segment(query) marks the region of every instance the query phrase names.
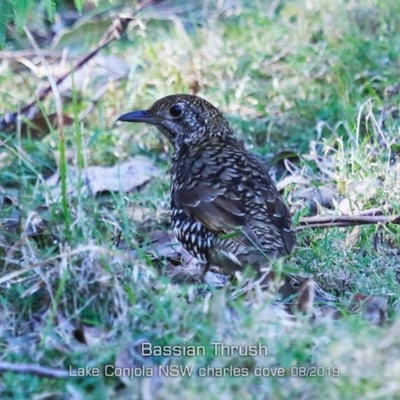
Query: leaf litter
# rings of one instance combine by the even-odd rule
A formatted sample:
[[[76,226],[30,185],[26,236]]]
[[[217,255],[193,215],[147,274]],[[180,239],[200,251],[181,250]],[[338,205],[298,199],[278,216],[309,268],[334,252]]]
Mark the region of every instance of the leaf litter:
[[[120,192],[129,193],[145,184],[160,174],[160,168],[156,166],[152,160],[146,157],[140,156],[136,156],[122,163],[117,164],[111,167],[93,166],[89,166],[80,171],[75,167],[70,165],[68,168],[68,190],[69,195],[77,195],[79,174],[83,183],[83,192],[92,196],[106,192]],[[52,198],[56,200],[61,194],[61,189],[60,187],[61,179],[58,171],[45,181],[46,186],[49,188]]]

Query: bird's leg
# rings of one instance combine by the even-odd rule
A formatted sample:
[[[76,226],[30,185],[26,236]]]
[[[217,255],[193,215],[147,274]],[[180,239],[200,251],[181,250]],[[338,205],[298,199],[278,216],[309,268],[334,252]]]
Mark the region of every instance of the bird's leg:
[[[205,276],[210,267],[210,263],[208,262],[206,263],[201,264],[201,270],[199,275],[201,282],[205,282]]]

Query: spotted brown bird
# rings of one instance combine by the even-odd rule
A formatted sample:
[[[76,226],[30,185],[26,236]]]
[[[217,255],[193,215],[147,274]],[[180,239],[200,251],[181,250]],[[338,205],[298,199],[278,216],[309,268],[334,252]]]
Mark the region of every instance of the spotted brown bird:
[[[254,155],[250,154],[238,140],[228,122],[219,110],[207,101],[197,96],[180,94],[165,97],[155,102],[150,109],[130,112],[119,117],[119,121],[146,123],[156,126],[168,139],[173,147],[171,174],[171,217],[174,230],[179,241],[202,265],[203,276],[211,266],[216,266],[228,273],[242,270],[249,265],[257,271],[270,264],[271,259],[289,254],[293,249],[296,242],[289,211],[271,180],[265,167]]]

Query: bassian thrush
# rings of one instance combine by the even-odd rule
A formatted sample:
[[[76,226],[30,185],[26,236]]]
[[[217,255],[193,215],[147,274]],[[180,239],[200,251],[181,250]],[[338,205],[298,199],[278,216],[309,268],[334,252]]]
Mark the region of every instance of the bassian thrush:
[[[291,216],[278,191],[272,182],[264,165],[253,155],[246,151],[244,147],[236,138],[228,122],[218,109],[204,99],[196,96],[179,94],[165,97],[159,100],[148,110],[130,112],[119,117],[119,121],[146,123],[156,126],[170,141],[174,150],[172,158],[171,177],[171,217],[174,230],[179,241],[202,265],[203,276],[211,266],[216,266],[228,273],[243,270],[248,264],[259,272],[264,266],[268,266],[271,259],[289,254],[296,244],[295,234],[292,228]]]

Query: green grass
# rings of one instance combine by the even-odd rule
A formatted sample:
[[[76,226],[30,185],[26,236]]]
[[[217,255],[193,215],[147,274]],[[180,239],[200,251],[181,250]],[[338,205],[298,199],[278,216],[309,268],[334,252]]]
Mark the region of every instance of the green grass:
[[[19,130],[1,133],[0,278],[28,267],[28,271],[0,284],[0,362],[39,364],[59,369],[102,368],[107,365],[153,368],[155,376],[160,365],[194,365],[194,371],[204,368],[240,367],[242,376],[199,377],[196,371],[192,377],[120,379],[114,376],[45,379],[28,374],[0,373],[0,399],[50,398],[170,398],[185,392],[186,399],[202,395],[212,399],[320,399],[396,399],[400,397],[399,282],[399,228],[394,225],[361,226],[355,242],[348,239],[353,227],[303,231],[299,236],[299,245],[293,258],[283,261],[282,270],[313,277],[322,290],[339,298],[332,305],[344,315],[338,320],[323,315],[317,297],[314,318],[295,311],[294,316],[287,314],[272,292],[256,290],[241,293],[247,282],[240,279],[221,289],[199,284],[176,284],[161,273],[167,263],[154,261],[144,250],[155,230],[169,231],[168,142],[150,126],[115,124],[117,117],[127,111],[149,107],[155,100],[170,93],[197,93],[221,108],[248,149],[268,160],[278,151],[292,149],[301,157],[298,169],[309,184],[293,183],[285,188],[285,197],[298,218],[304,204],[297,200],[294,193],[305,187],[329,186],[339,194],[335,210],[321,210],[325,214],[339,214],[338,204],[347,197],[354,210],[389,206],[400,215],[399,155],[391,152],[380,142],[379,130],[383,130],[387,142],[398,147],[398,65],[400,57],[400,7],[398,1],[280,1],[274,10],[272,3],[237,1],[223,11],[207,2],[174,18],[146,18],[105,51],[127,61],[131,69],[126,79],[112,83],[82,124],[64,128],[68,163],[82,169],[83,164],[111,166],[137,155],[150,157],[164,172],[132,194],[116,193],[93,196],[82,190],[73,191],[64,207],[60,198],[53,198],[40,176],[48,176],[58,168],[53,154],[59,147],[58,129],[41,138],[19,137]],[[4,59],[0,76],[0,113],[18,109],[30,98],[33,88],[47,84],[46,76],[37,76],[17,62],[7,67]],[[135,350],[142,339],[161,346],[205,346],[206,355],[140,358]],[[369,320],[377,309],[351,312],[351,297],[358,293],[375,296],[376,301],[388,301],[384,324],[376,325]],[[214,354],[210,342],[222,342],[226,345],[267,345],[268,356],[221,356]],[[89,106],[94,90],[90,83],[86,90],[63,98],[64,113],[74,119]],[[31,219],[38,215],[45,223],[42,235],[35,234]],[[40,104],[47,114],[55,112],[51,96]],[[261,367],[266,375],[284,368],[284,377],[255,376]],[[310,369],[325,376],[307,377],[292,376]],[[118,250],[112,240],[120,233],[121,242]],[[379,121],[385,111],[384,127]],[[318,158],[311,151],[318,148]]]

